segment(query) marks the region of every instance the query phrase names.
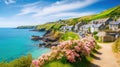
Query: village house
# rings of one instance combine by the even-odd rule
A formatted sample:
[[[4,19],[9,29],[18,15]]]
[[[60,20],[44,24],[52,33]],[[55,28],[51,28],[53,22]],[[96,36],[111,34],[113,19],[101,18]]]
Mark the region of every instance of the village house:
[[[120,35],[120,31],[101,31],[103,32],[98,32],[97,36],[99,37],[99,41],[104,42],[112,42],[116,40],[116,38],[117,40]]]
[[[100,23],[101,24],[92,24],[90,28],[91,33],[93,33],[95,30],[97,32],[103,29],[104,27],[104,25]]]
[[[60,28],[60,30],[65,32],[66,31],[72,31],[73,26],[68,26],[67,24],[63,26]]]
[[[109,29],[114,30],[118,30],[120,27],[120,22],[116,21],[113,21],[109,23]]]
[[[103,18],[105,19],[100,19],[94,20],[89,23],[90,31],[92,34],[95,30],[97,32],[103,30],[105,27],[106,26],[108,25],[111,20],[112,22],[112,19],[110,18]]]
[[[91,32],[89,30],[92,24],[85,24],[87,25],[83,25],[79,28],[79,32],[80,31],[84,33]]]
[[[109,24],[109,22],[113,21],[113,19],[111,18],[105,18],[101,19],[94,20],[90,23],[97,24],[104,24],[105,26]]]
[[[95,30],[97,32],[103,30],[104,29],[106,25],[108,25],[111,20],[112,22],[112,19],[110,18],[103,18],[105,19],[100,19],[94,20],[90,22],[87,24],[84,23],[86,22],[79,22],[75,25],[74,26],[70,26],[66,25],[61,27],[60,30],[67,31],[73,31],[79,33],[79,32],[88,33],[93,33]]]
[[[104,25],[102,24],[88,24],[81,26],[79,30],[80,31],[84,32],[85,33],[89,32],[92,33],[95,31],[97,32],[103,29],[104,27]]]
[[[85,24],[84,22],[79,22],[75,25],[74,26],[74,30],[73,28],[74,32],[79,32],[81,26]]]

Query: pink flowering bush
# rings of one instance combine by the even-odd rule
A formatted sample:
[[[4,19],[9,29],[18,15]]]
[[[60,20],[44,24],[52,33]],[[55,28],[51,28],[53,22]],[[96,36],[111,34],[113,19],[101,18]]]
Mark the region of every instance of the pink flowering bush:
[[[51,47],[51,52],[48,53],[43,55],[37,60],[33,60],[32,65],[34,67],[40,67],[46,63],[47,62],[49,62],[55,60],[59,60],[63,58],[64,57],[70,62],[72,63],[77,61],[78,59],[81,60],[83,59],[80,57],[84,57],[90,55],[91,51],[95,48],[95,40],[91,37],[86,37],[84,38],[83,38],[79,40],[72,40],[61,42],[60,43],[58,46],[55,46]]]
[[[39,65],[40,61],[38,60],[33,60],[32,63],[35,67],[39,67]]]

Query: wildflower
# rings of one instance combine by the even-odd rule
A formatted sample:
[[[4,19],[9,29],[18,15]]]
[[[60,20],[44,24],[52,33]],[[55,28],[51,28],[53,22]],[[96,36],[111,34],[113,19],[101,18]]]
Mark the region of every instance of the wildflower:
[[[33,60],[32,63],[33,66],[38,67],[39,67],[39,62],[40,64],[39,60]]]
[[[78,53],[80,50],[79,46],[74,46],[75,49]]]
[[[86,46],[84,46],[86,56],[87,55],[89,55],[91,51],[90,48],[89,48]]]
[[[70,62],[75,62],[76,60],[75,61],[75,56],[74,55],[71,55],[67,56],[67,57]]]

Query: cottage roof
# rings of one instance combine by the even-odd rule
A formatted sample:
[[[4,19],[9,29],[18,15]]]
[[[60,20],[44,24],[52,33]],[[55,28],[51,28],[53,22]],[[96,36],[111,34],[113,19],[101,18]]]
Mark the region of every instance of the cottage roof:
[[[112,21],[114,22],[110,22],[109,24],[117,24],[115,25],[120,24],[120,22],[116,21]]]
[[[70,27],[74,27],[72,26],[67,26]]]
[[[87,24],[80,27],[84,28],[88,28],[92,26],[92,24]]]
[[[93,27],[97,28],[101,26],[103,24],[93,24]]]

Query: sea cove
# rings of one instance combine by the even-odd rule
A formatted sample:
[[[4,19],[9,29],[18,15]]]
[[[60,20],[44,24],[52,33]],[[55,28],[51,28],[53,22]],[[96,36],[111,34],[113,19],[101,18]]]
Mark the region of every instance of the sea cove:
[[[29,31],[31,29],[20,29],[6,28],[0,28],[0,61],[6,60],[4,61],[10,61],[24,55],[31,54],[32,54],[33,58],[36,58],[40,56],[40,55],[49,51],[49,48],[45,48],[43,47],[39,48],[38,46],[34,46],[40,43],[40,41],[32,41],[31,38],[32,35],[36,35],[40,36],[44,35],[45,32],[41,32]]]

